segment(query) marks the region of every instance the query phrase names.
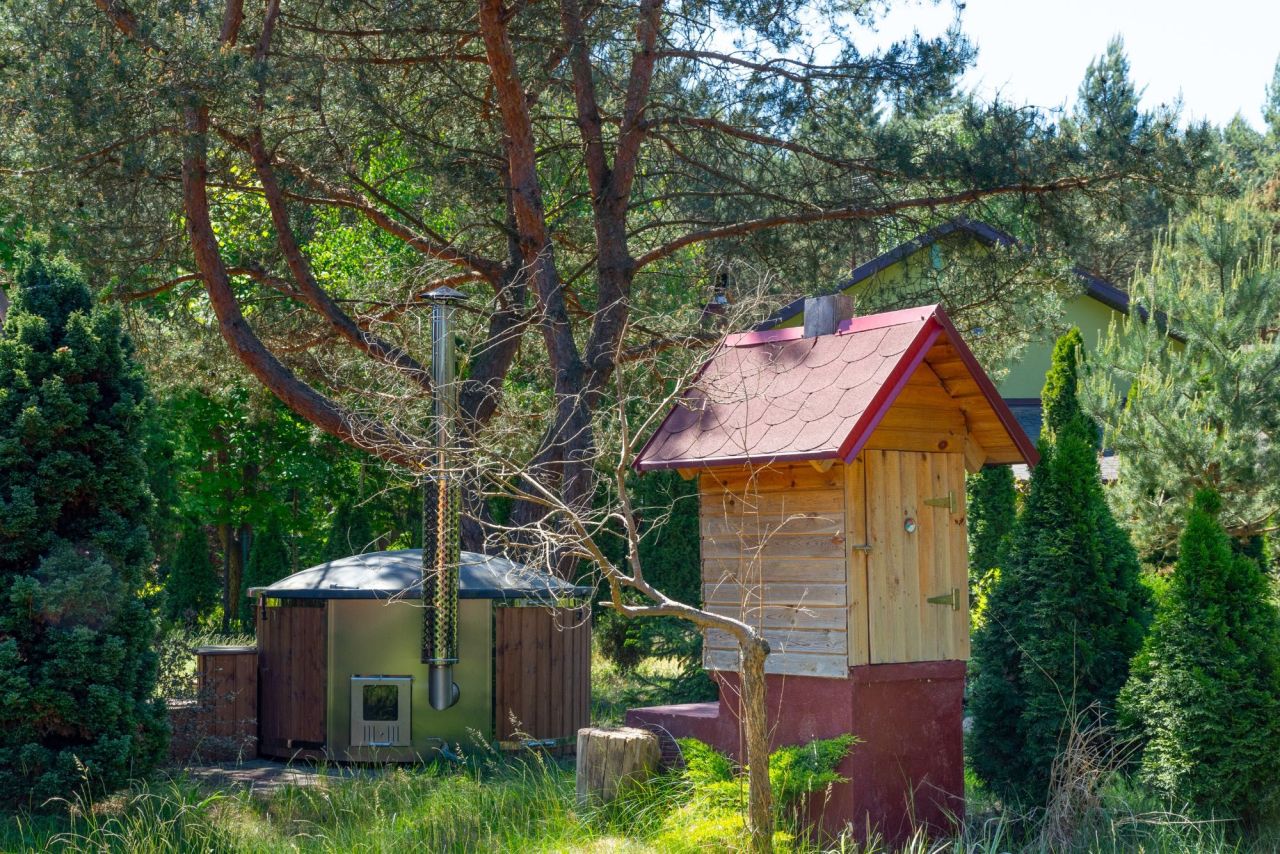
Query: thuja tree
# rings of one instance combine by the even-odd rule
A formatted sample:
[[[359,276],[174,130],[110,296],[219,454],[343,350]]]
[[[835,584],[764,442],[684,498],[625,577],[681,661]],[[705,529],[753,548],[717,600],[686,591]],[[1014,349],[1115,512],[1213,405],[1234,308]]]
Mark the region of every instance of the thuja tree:
[[[219,600],[219,583],[204,528],[193,520],[186,520],[181,527],[178,542],[165,579],[165,615],[171,619],[193,623],[212,612]]]
[[[240,611],[242,618],[250,627],[254,622],[253,601],[247,594],[251,588],[270,585],[291,572],[292,556],[285,529],[277,517],[272,517],[254,536],[244,577],[245,600]]]
[[[1181,219],[1157,245],[1151,266],[1134,284],[1135,311],[1106,338],[1100,359],[1109,370],[1094,372],[1088,383],[1088,404],[1106,426],[1107,443],[1120,453],[1123,468],[1113,496],[1127,515],[1132,515],[1139,546],[1145,551],[1171,550],[1178,540],[1186,504],[1198,489],[1211,488],[1222,498],[1221,522],[1237,539],[1250,539],[1273,529],[1280,505],[1280,389],[1280,263],[1274,242],[1275,216],[1247,199],[1233,203],[1213,202]]]
[[[1010,555],[987,601],[987,619],[975,634],[973,655],[978,671],[972,694],[973,727],[970,748],[976,772],[1004,798],[1038,801],[1046,792],[1052,763],[1062,743],[1064,726],[1094,704],[1107,717],[1128,676],[1129,662],[1142,642],[1148,605],[1134,548],[1109,511],[1099,478],[1097,426],[1082,412],[1077,397],[1081,334],[1073,329],[1057,342],[1043,394],[1045,421],[1040,443],[1041,461],[1033,471],[1029,492],[1015,530]]]
[[[1122,711],[1146,740],[1140,768],[1143,778],[1178,804],[1189,803],[1205,815],[1242,818],[1251,823],[1273,814],[1280,802],[1276,781],[1280,778],[1280,622],[1266,577],[1254,560],[1234,553],[1229,536],[1219,518],[1222,502],[1211,490],[1197,493],[1180,542],[1178,561],[1128,685],[1121,696]]]
[[[20,274],[0,341],[0,802],[38,805],[80,789],[111,790],[150,770],[165,747],[164,708],[152,697],[156,670],[153,621],[138,596],[150,555],[147,524],[150,502],[140,434],[146,402],[144,385],[116,311],[93,306],[85,282],[68,263],[36,255]]]
[[[990,466],[969,477],[967,484],[968,531],[970,546],[970,573],[979,577],[1002,564],[1007,556],[1016,520],[1016,489],[1012,468],[1008,466]]]

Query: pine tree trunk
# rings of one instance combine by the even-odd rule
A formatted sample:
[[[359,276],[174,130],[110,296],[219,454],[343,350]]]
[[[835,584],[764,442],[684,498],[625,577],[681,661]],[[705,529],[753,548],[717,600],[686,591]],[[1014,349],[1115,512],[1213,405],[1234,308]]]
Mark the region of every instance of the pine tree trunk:
[[[772,852],[773,820],[771,787],[768,772],[769,749],[765,673],[764,666],[769,650],[768,643],[759,637],[740,643],[741,661],[741,712],[745,741],[745,760],[748,766],[748,815],[747,820],[752,850],[759,853]]]

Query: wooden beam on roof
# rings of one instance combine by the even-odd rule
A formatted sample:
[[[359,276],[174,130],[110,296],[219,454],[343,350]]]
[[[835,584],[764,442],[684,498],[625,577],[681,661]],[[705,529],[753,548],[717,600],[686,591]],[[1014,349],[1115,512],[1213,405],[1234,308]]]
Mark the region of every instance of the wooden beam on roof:
[[[963,451],[965,467],[969,473],[976,473],[982,469],[986,463],[989,456],[972,434],[967,434],[963,446]]]

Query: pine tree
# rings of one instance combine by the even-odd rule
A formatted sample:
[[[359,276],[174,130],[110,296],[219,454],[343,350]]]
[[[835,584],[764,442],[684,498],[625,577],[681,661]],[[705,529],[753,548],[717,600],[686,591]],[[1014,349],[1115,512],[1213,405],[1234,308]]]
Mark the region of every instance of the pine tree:
[[[1266,89],[1266,98],[1263,109],[1264,116],[1269,134],[1273,141],[1280,141],[1280,61],[1277,61],[1273,71],[1273,79]]]
[[[1122,713],[1145,739],[1140,774],[1158,791],[1179,805],[1190,804],[1204,816],[1244,819],[1248,824],[1274,815],[1280,801],[1280,679],[1280,621],[1263,572],[1252,559],[1233,553],[1231,540],[1218,518],[1222,502],[1210,489],[1196,494],[1181,541],[1178,561],[1141,654],[1135,659],[1133,675],[1121,696]]]
[[[193,520],[188,519],[181,525],[178,544],[165,583],[165,615],[169,618],[191,623],[208,613],[219,601],[220,584],[210,553],[207,535],[203,527]]]
[[[266,586],[290,574],[292,566],[292,557],[285,531],[277,517],[271,517],[267,524],[256,532],[251,545],[249,559],[246,567],[243,588],[246,592],[245,601],[241,608],[241,614],[248,625],[253,623],[253,600],[248,597],[247,592],[250,588]]]
[[[1148,149],[1151,140],[1173,131],[1180,121],[1175,111],[1164,106],[1150,113],[1140,110],[1142,91],[1134,84],[1123,41],[1118,35],[1110,40],[1104,53],[1089,64],[1070,114],[1062,121],[1062,134],[1093,156],[1119,164],[1138,150]],[[1114,196],[1104,200],[1087,196],[1074,204],[1060,226],[1074,260],[1095,274],[1116,282],[1127,282],[1146,262],[1152,235],[1166,224],[1177,197],[1159,190],[1149,182],[1121,180]]]
[[[1073,329],[1057,342],[1043,394],[1045,421],[1040,446],[1042,460],[1032,473],[1030,488],[1014,533],[1009,559],[987,602],[987,622],[975,634],[973,655],[977,671],[972,694],[973,728],[970,747],[975,769],[1003,798],[1040,800],[1046,792],[1052,763],[1060,748],[1064,726],[1079,712],[1095,705],[1108,716],[1128,675],[1129,662],[1143,640],[1148,598],[1139,578],[1140,567],[1128,537],[1112,517],[1102,490],[1097,456],[1098,428],[1081,410],[1077,397],[1081,334]]]
[[[1093,372],[1086,385],[1088,407],[1106,424],[1107,444],[1119,454],[1123,470],[1111,497],[1134,522],[1135,538],[1144,553],[1158,554],[1175,549],[1189,502],[1198,489],[1211,488],[1222,497],[1221,521],[1233,536],[1246,539],[1268,529],[1280,510],[1280,409],[1280,336],[1280,256],[1273,236],[1280,220],[1247,201],[1210,203],[1181,219],[1155,249],[1152,265],[1134,284],[1137,309],[1107,337],[1099,357],[1109,370]]]
[[[116,310],[93,306],[84,280],[70,263],[33,254],[20,272],[0,341],[0,804],[42,806],[49,798],[114,789],[149,771],[163,753],[166,731],[162,704],[153,697],[156,675],[155,626],[138,595],[150,556],[147,522],[151,507],[142,439],[146,401],[145,387]]]

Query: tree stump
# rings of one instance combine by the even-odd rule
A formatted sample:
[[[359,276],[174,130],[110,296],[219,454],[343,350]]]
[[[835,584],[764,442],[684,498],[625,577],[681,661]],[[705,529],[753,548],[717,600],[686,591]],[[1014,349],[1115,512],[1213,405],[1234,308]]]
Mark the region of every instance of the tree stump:
[[[657,735],[643,729],[623,727],[619,728],[583,728],[577,732],[576,789],[578,804],[601,803],[613,800],[628,786],[643,781],[653,774],[660,762],[660,749]]]

